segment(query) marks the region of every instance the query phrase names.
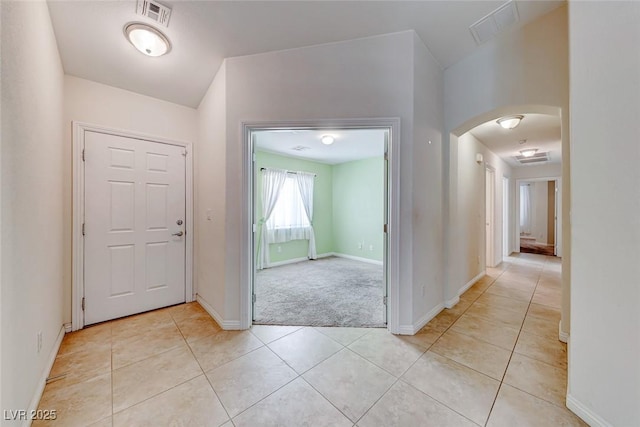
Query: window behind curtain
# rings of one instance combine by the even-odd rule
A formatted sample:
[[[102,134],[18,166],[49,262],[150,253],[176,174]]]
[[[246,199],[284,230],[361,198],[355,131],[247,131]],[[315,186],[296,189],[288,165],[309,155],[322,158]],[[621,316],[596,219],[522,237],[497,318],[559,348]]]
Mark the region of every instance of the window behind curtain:
[[[305,239],[309,239],[309,229],[311,225],[308,220],[295,177],[292,175],[286,179],[285,183],[279,195],[273,211],[266,224],[269,234],[268,243],[280,243],[292,240]]]

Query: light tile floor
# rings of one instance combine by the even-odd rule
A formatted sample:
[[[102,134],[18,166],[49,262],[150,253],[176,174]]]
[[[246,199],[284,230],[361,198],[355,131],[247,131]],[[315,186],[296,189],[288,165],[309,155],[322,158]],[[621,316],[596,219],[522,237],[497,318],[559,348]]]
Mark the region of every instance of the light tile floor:
[[[393,336],[383,329],[254,326],[251,331],[223,331],[197,303],[180,305],[98,325],[65,336],[50,376],[56,378],[46,386],[39,408],[57,410],[58,420],[33,423],[69,426],[355,426],[526,426],[585,425],[564,407],[567,375],[566,345],[557,340],[560,300],[560,261],[556,258],[522,254],[494,269],[461,296],[461,302],[452,309],[443,311],[415,336]]]

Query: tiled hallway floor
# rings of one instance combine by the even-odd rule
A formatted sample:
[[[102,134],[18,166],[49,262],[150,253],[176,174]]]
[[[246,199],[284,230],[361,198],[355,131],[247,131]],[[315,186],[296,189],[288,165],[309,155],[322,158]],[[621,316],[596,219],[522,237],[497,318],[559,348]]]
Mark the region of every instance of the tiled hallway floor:
[[[197,303],[177,306],[95,326],[65,336],[50,376],[67,375],[47,384],[39,409],[57,409],[58,420],[33,423],[67,426],[351,426],[540,426],[585,425],[563,406],[566,389],[566,345],[557,340],[560,302],[560,262],[557,258],[523,254],[511,258],[470,288],[452,310],[445,310],[414,336],[395,336],[382,329],[254,326],[251,331],[222,331]]]

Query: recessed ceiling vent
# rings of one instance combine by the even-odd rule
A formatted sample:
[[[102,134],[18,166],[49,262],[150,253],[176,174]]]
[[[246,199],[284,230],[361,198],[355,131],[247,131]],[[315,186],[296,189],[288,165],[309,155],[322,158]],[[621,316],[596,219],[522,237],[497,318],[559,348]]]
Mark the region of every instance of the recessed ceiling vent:
[[[299,146],[301,145],[290,148],[295,151],[303,151],[308,150],[311,148],[306,146]]]
[[[163,26],[168,27],[169,20],[171,15],[171,9],[155,1],[149,0],[138,0],[136,14],[146,17]]]
[[[522,155],[518,155],[514,156],[515,160],[519,162],[520,164],[525,165],[546,162],[550,160],[548,152],[538,152],[533,155],[529,157],[526,157]]]
[[[499,33],[519,21],[519,17],[516,2],[512,0],[506,3],[470,26],[469,28],[477,44],[479,45],[494,37]]]

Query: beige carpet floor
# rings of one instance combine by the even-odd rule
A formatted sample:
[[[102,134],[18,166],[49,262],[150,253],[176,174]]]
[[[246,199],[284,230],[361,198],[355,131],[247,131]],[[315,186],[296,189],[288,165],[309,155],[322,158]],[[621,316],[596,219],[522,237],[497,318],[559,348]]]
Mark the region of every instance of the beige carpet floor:
[[[257,271],[255,283],[256,302],[254,306],[254,323],[259,324],[317,326],[384,327],[383,307],[383,266],[337,257],[329,257],[311,261],[306,261]]]

